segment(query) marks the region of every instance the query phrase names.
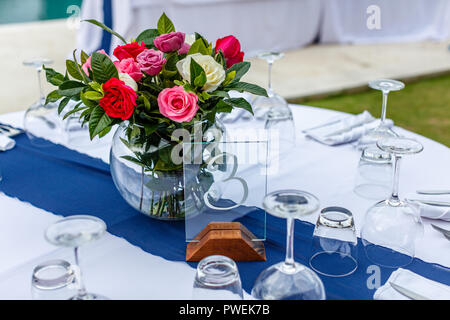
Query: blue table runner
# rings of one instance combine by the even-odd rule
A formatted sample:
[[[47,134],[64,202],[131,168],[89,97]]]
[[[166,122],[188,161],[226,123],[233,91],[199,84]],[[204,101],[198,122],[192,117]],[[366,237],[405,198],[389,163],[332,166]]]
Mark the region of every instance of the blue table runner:
[[[125,202],[115,187],[110,174],[109,165],[101,161],[56,144],[44,148],[34,147],[24,133],[14,138],[17,144],[14,149],[0,154],[0,164],[3,174],[3,180],[0,184],[0,191],[11,197],[15,197],[34,206],[58,215],[67,216],[85,214],[96,216],[104,220],[110,233],[123,238],[147,252],[172,261],[185,261],[186,244],[185,239],[184,222],[169,222],[152,219],[136,211]],[[335,278],[320,276],[324,283],[328,299],[372,299],[376,289],[370,286],[372,273],[368,267],[374,264],[366,258],[360,238],[358,245],[359,257],[359,267],[354,274],[341,278]],[[284,260],[285,251],[286,221],[267,215],[266,262],[237,262],[245,291],[250,292],[255,280],[261,271],[271,265]],[[295,260],[308,266],[314,225],[301,221],[295,221]],[[416,258],[406,268],[427,278],[450,285],[450,269],[437,264],[428,263]],[[380,267],[381,284],[385,283],[395,269]],[[197,263],[188,263],[194,268]]]

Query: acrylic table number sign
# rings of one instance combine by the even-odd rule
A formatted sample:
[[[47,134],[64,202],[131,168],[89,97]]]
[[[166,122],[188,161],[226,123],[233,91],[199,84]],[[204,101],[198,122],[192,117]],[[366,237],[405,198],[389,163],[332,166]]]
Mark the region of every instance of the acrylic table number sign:
[[[267,193],[268,145],[267,141],[232,141],[234,142],[200,143],[183,143],[183,159],[185,194],[185,225],[187,246],[186,261],[199,261],[203,258],[212,255],[224,255],[236,261],[265,261],[264,242],[266,238],[266,212],[260,208],[263,198]]]

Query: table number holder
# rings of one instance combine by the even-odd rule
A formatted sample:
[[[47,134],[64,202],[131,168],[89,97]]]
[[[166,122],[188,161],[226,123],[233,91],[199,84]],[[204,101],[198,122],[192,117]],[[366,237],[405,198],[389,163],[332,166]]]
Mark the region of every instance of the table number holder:
[[[224,255],[236,261],[266,261],[264,243],[266,236],[266,212],[260,208],[262,200],[267,193],[267,165],[268,145],[267,141],[232,141],[234,142],[204,143],[183,143],[183,150],[184,157],[183,162],[185,190],[185,224],[187,248],[186,253],[186,261],[197,262],[208,256],[215,255]]]

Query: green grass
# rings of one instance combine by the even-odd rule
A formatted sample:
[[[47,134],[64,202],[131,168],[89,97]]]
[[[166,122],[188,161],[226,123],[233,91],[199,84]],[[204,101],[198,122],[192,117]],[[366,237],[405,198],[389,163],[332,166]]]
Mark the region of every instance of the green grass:
[[[388,101],[387,113],[387,117],[394,120],[396,125],[427,137],[439,142],[450,147],[450,75],[445,75],[434,78],[424,79],[418,82],[407,84],[404,90],[390,93]],[[344,94],[317,100],[302,101],[303,104],[336,110],[355,114],[367,110],[374,116],[379,117],[381,112],[381,105],[382,97],[379,91],[370,90],[365,92]]]

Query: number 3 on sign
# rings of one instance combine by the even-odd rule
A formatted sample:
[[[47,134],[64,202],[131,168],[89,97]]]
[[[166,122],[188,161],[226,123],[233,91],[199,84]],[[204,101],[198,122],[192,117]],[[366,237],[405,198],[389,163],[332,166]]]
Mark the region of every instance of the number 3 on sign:
[[[222,153],[210,159],[208,163],[207,168],[209,171],[213,172],[218,170],[218,166],[215,166],[216,161],[220,159],[225,159],[229,157],[233,159],[233,168],[229,176],[222,180],[213,183],[211,187],[204,195],[204,201],[206,205],[210,208],[215,210],[224,211],[234,209],[245,203],[248,197],[248,186],[245,180],[239,177],[235,176],[237,172],[238,166],[238,161],[236,156],[231,154],[226,153]],[[239,203],[230,207],[217,207],[210,203],[209,199],[211,198],[217,201],[221,196],[220,192],[213,188],[220,183],[226,183],[233,180],[240,182],[243,188],[243,193],[242,198]]]

